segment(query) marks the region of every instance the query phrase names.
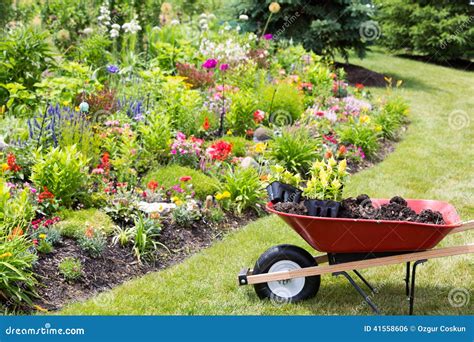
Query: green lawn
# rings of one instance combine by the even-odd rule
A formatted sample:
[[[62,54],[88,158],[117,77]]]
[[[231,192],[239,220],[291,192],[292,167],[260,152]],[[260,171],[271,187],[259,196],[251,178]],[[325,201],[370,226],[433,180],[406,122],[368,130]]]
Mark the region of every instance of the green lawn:
[[[366,193],[373,197],[386,197],[397,195],[412,198],[447,200],[455,205],[465,219],[474,218],[473,195],[474,191],[473,154],[474,131],[472,127],[474,102],[473,74],[414,61],[372,53],[364,61],[354,59],[350,62],[405,80],[401,93],[411,104],[411,124],[403,139],[388,158],[373,168],[355,175],[346,190],[346,195]],[[273,245],[289,242],[310,249],[301,238],[275,216],[261,219],[228,236],[208,249],[171,268],[136,279],[83,303],[70,304],[61,314],[183,314],[206,315],[237,314],[254,315],[267,314],[271,315],[292,314],[303,315],[372,314],[345,279],[329,275],[323,276],[320,291],[314,299],[299,304],[275,305],[268,301],[260,301],[251,287],[237,287],[236,275],[241,267],[253,265],[260,254]],[[472,314],[474,310],[473,298],[466,306],[456,308],[449,305],[448,294],[452,288],[465,288],[472,294],[474,287],[474,267],[472,255],[431,260],[419,268],[417,280],[417,299],[415,305],[415,314]],[[381,291],[373,298],[385,314],[406,314],[407,304],[404,292],[404,266],[396,265],[366,270],[362,272]],[[474,233],[447,237],[441,245],[454,245],[472,242]],[[471,124],[459,130],[449,124],[450,113],[458,111],[463,119],[469,118]],[[372,94],[379,95],[385,91],[377,88]]]

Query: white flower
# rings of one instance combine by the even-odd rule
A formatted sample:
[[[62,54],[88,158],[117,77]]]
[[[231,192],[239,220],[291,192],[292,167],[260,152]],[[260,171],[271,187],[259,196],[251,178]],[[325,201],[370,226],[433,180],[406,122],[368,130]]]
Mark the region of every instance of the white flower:
[[[111,38],[115,38],[119,36],[119,31],[116,29],[111,29],[110,32],[110,36]]]
[[[133,19],[129,22],[122,25],[122,27],[126,33],[129,33],[134,34],[141,30],[142,28],[139,24],[135,17],[134,19]]]
[[[89,35],[93,33],[93,29],[89,27],[87,29],[86,27],[83,31],[83,32],[85,35]]]
[[[200,27],[207,25],[207,23],[208,23],[206,19],[201,19],[199,22],[199,26],[202,26]]]
[[[239,19],[242,20],[247,21],[249,18],[247,15],[243,14],[239,16]]]
[[[176,25],[180,24],[179,20],[175,19],[171,20],[170,24],[172,25]]]
[[[200,14],[199,18],[202,19],[207,19],[207,14],[205,13],[201,13],[203,14]]]
[[[115,23],[115,24],[112,25],[111,28],[116,30],[120,30],[120,25]]]

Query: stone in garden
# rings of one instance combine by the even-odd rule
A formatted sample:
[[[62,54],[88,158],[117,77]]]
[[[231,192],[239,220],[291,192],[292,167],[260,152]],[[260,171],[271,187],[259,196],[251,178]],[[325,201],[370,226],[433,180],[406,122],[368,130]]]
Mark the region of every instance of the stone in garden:
[[[260,127],[256,129],[254,133],[254,141],[264,141],[268,140],[272,138],[272,131],[263,127]]]
[[[149,213],[154,213],[159,212],[157,213],[167,212],[171,210],[176,208],[176,205],[173,203],[157,202],[151,203],[143,202],[143,201],[138,203],[138,209],[144,212]]]
[[[241,160],[241,167],[243,168],[247,168],[251,167],[256,168],[258,167],[258,163],[251,157],[246,157]]]

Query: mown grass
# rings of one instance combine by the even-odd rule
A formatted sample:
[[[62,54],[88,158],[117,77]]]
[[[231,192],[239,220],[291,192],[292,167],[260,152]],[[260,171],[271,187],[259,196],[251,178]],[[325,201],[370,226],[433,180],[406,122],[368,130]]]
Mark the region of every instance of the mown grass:
[[[474,192],[472,144],[474,140],[474,131],[472,127],[474,103],[472,73],[460,71],[380,54],[369,54],[368,58],[362,61],[355,59],[351,62],[405,81],[404,87],[398,92],[410,102],[412,122],[402,140],[385,160],[371,169],[356,174],[346,188],[346,195],[366,193],[373,197],[389,197],[396,194],[411,198],[446,200],[454,204],[464,219],[474,218],[473,196]],[[70,304],[60,314],[177,314],[210,315],[232,314],[305,315],[372,314],[345,279],[329,275],[323,276],[320,290],[315,298],[302,303],[278,306],[268,301],[260,301],[251,287],[237,287],[236,275],[243,266],[252,266],[261,253],[271,246],[283,243],[290,243],[310,249],[301,238],[276,217],[270,216],[259,220],[228,236],[208,249],[171,268],[133,280],[83,303]],[[452,289],[463,288],[472,296],[474,285],[472,254],[431,260],[418,269],[415,314],[472,314],[474,310],[472,297],[469,304],[459,307],[451,306],[447,296]],[[404,290],[404,265],[367,269],[363,273],[381,291],[373,298],[385,314],[406,314],[407,306]],[[467,244],[472,242],[474,236],[472,232],[447,237],[440,246]],[[460,129],[451,124],[456,113],[471,123]],[[381,95],[385,90],[373,89],[373,95]]]

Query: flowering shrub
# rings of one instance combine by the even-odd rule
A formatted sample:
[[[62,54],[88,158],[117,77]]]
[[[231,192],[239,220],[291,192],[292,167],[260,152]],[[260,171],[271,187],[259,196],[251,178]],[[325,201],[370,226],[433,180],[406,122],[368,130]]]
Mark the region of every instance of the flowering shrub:
[[[170,153],[174,161],[180,164],[187,166],[197,166],[201,157],[202,147],[204,141],[193,136],[187,138],[182,132],[178,132],[175,139],[172,144]]]
[[[224,161],[228,159],[231,154],[232,150],[232,144],[222,140],[219,140],[206,149],[206,153],[210,158],[211,160],[220,161]]]

